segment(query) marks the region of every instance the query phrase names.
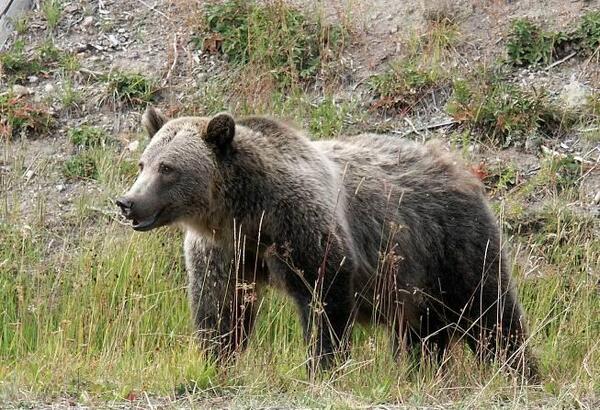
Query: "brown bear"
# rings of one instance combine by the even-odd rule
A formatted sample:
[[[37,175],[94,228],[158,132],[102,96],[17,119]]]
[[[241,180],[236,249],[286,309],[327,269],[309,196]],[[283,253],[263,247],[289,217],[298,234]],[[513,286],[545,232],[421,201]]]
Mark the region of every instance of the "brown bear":
[[[309,365],[327,368],[335,358],[345,357],[352,325],[357,322],[381,324],[388,327],[395,353],[412,347],[441,359],[451,341],[463,340],[482,359],[502,358],[505,364],[532,379],[536,374],[536,365],[526,346],[527,333],[523,313],[515,292],[497,223],[489,208],[480,181],[436,144],[420,144],[393,136],[366,134],[326,141],[311,141],[304,133],[276,120],[260,117],[237,119],[223,112],[213,117],[186,117],[170,120],[150,106],[143,115],[143,124],[152,138],[140,159],[140,174],[131,189],[116,202],[135,230],[144,231],[175,223],[185,229],[185,257],[189,278],[189,296],[193,315],[201,340],[223,359],[245,347],[254,321],[256,301],[265,285],[274,285],[285,291],[295,302],[299,310],[304,336],[310,347]]]

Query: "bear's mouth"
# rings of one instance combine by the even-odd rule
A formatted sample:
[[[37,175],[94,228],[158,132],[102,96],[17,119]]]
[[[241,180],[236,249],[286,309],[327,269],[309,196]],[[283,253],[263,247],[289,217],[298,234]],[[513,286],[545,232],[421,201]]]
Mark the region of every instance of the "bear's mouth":
[[[139,220],[134,218],[132,220],[132,228],[137,231],[147,231],[159,226],[159,220],[165,208],[163,208],[157,212],[149,218],[143,220]]]

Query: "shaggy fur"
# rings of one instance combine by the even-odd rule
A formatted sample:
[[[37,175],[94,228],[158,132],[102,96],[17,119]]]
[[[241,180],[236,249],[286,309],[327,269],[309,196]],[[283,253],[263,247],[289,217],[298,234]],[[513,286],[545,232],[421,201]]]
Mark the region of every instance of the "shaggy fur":
[[[327,368],[336,354],[344,356],[354,320],[385,325],[390,330],[395,352],[413,347],[436,353],[440,359],[452,340],[464,340],[481,359],[504,357],[509,365],[533,378],[536,372],[534,361],[522,344],[527,336],[522,311],[517,300],[503,252],[499,231],[479,181],[436,145],[423,145],[390,136],[366,134],[339,140],[313,142],[297,130],[272,119],[252,117],[235,121],[225,113],[212,118],[184,118],[168,121],[151,107],[142,120],[153,139],[140,159],[144,166],[137,182],[119,204],[137,229],[144,230],[179,222],[186,230],[185,251],[191,307],[202,340],[211,343],[221,358],[244,347],[250,333],[261,288],[270,284],[281,288],[296,301],[313,363]]]

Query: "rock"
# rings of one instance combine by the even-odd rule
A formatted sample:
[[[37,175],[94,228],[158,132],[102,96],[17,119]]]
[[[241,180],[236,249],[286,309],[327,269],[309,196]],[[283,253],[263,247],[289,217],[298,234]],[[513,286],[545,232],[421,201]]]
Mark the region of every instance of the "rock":
[[[524,147],[526,152],[531,153],[537,153],[539,150],[543,142],[543,140],[541,136],[534,134],[529,136],[528,136],[525,142],[525,146]]]
[[[35,175],[35,172],[32,170],[27,170],[24,175],[25,180],[28,181]]]
[[[50,93],[54,92],[55,88],[52,84],[49,83],[44,86],[44,90],[46,93]]]
[[[55,186],[57,187],[56,188],[58,192],[63,192],[65,189],[66,188],[64,184],[59,184]]]
[[[84,18],[81,24],[82,27],[86,28],[92,25],[94,21],[94,20],[93,16],[88,16]]]
[[[596,205],[600,205],[600,191],[598,191],[595,196],[593,200],[593,204]]]
[[[28,88],[24,86],[18,84],[14,84],[12,88],[12,93],[17,96],[20,97],[27,95],[32,94],[32,91]]]
[[[139,145],[139,140],[136,140],[131,142],[127,145],[127,149],[132,152],[134,152],[138,149]]]
[[[567,85],[565,85],[560,95],[560,97],[564,102],[568,108],[579,108],[587,103],[587,99],[590,93],[589,88],[580,82],[573,78]]]
[[[33,75],[28,77],[28,81],[31,83],[37,83],[39,79],[37,76]]]

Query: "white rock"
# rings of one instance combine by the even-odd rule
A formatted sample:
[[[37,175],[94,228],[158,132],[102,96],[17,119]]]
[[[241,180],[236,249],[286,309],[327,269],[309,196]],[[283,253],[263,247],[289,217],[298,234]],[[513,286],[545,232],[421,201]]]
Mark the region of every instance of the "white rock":
[[[57,184],[59,185],[56,185],[56,188],[58,192],[63,192],[65,189],[65,185],[61,184]]]
[[[88,16],[84,18],[81,24],[82,27],[88,27],[93,24],[94,20],[93,16]]]
[[[593,204],[598,205],[600,204],[600,191],[598,191],[595,196],[593,200]]]
[[[28,95],[32,93],[32,91],[28,88],[21,85],[15,84],[12,88],[12,93],[19,97],[26,95]]]
[[[572,80],[566,85],[564,87],[560,95],[561,98],[564,102],[569,108],[575,108],[580,107],[586,104],[590,92],[587,86],[574,79],[570,79]]]
[[[137,150],[139,146],[139,140],[134,140],[136,141],[133,141],[127,145],[127,149],[132,152],[138,151]]]
[[[55,89],[55,87],[51,84],[49,83],[44,86],[44,91],[47,93],[52,93]]]
[[[35,83],[40,79],[37,76],[33,75],[28,77],[28,81],[31,83]]]

